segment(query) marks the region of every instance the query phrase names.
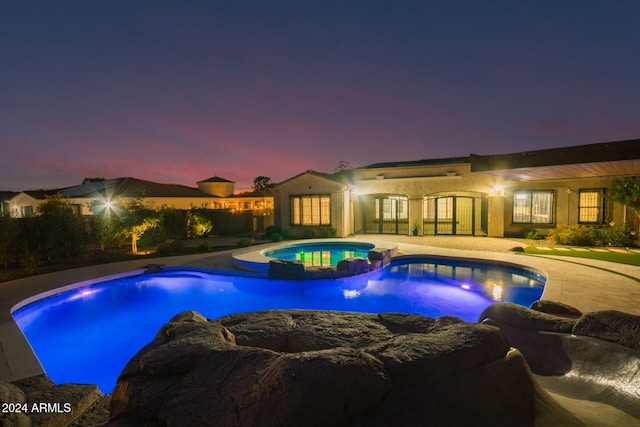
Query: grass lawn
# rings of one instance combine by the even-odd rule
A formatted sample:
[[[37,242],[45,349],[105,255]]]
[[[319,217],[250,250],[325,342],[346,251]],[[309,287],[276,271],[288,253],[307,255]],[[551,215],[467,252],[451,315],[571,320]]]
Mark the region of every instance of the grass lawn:
[[[525,254],[562,256],[570,257],[594,259],[613,262],[633,265],[640,266],[640,253],[601,252],[585,251],[562,251],[553,249],[549,250],[542,250],[532,246],[525,247]]]

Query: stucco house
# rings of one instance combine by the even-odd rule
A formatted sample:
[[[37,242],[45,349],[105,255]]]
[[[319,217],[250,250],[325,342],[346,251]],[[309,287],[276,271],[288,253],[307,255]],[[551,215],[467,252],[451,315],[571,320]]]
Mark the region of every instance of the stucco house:
[[[337,236],[372,233],[409,235],[415,227],[419,235],[467,235],[500,237],[521,236],[524,231],[534,228],[544,232],[560,225],[584,224],[601,225],[613,222],[619,223],[636,221],[636,217],[623,206],[608,199],[607,194],[615,177],[640,175],[640,140],[636,139],[517,153],[484,156],[471,154],[465,157],[430,159],[400,162],[378,163],[333,174],[307,171],[281,182],[274,188],[275,222],[291,237],[321,236],[327,228],[334,229]]]
[[[3,206],[15,218],[32,216],[36,211],[38,206],[49,197],[61,196],[68,200],[81,215],[92,215],[91,205],[94,201],[108,203],[122,199],[129,200],[139,197],[143,197],[144,204],[153,209],[158,209],[164,206],[180,209],[189,209],[193,207],[213,209],[226,209],[234,211],[253,211],[255,216],[268,217],[272,215],[273,207],[273,196],[268,192],[255,192],[234,194],[234,182],[216,176],[199,182],[197,188],[180,185],[159,183],[128,177],[92,181],[75,186],[59,189],[31,191],[10,194]],[[271,222],[267,218],[266,225]],[[262,219],[262,225],[266,220]]]

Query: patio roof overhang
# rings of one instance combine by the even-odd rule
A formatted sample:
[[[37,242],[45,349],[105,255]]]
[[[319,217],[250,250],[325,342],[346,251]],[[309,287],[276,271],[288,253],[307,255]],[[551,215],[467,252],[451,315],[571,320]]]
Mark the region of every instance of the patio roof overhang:
[[[472,172],[489,174],[517,180],[524,180],[528,181],[623,176],[640,175],[640,140],[623,141],[568,147],[502,155],[494,155],[486,156],[472,155],[470,160]]]

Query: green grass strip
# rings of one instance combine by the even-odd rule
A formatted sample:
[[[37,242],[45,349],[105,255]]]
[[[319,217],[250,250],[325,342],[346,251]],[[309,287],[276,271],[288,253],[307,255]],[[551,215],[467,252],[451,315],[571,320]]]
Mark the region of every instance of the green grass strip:
[[[640,266],[640,254],[630,253],[600,252],[567,251],[547,250],[542,250],[532,247],[527,247],[525,250],[525,254],[536,256],[541,255],[562,256],[568,258],[582,258],[600,260],[604,261],[617,262],[625,264]],[[632,280],[636,282],[640,283],[640,278],[606,268],[578,262],[569,259],[563,260],[556,259],[556,260],[568,262],[593,268],[615,274]],[[618,259],[624,260],[620,262]]]
[[[553,249],[548,250],[544,250],[529,246],[525,248],[525,254],[540,255],[547,255],[560,256],[591,259],[606,261],[632,265],[636,266],[640,266],[640,253],[601,252],[587,251],[576,251],[572,250],[568,251],[561,251]]]

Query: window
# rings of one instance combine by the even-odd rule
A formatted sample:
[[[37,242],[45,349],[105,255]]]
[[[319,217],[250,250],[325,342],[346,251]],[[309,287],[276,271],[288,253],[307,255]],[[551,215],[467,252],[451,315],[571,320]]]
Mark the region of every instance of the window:
[[[588,190],[579,190],[579,223],[583,223],[600,224],[604,222],[604,211],[603,209],[604,189],[590,189]]]
[[[331,224],[331,217],[330,213],[331,209],[330,196],[318,195],[310,196],[295,196],[291,197],[291,223],[295,225],[314,226]]]
[[[550,224],[554,223],[554,191],[516,191],[513,196],[513,223]]]
[[[24,218],[29,217],[33,217],[33,207],[29,205],[25,205],[27,206],[20,206],[21,214],[20,216]]]
[[[446,220],[453,221],[453,204],[454,198],[452,197],[437,198],[437,214],[439,220]]]
[[[403,196],[392,196],[388,197],[375,198],[375,219],[380,220],[380,213],[382,213],[383,220],[395,220],[397,219],[404,220],[408,219],[408,199]],[[382,202],[382,211],[380,211],[380,205]]]

